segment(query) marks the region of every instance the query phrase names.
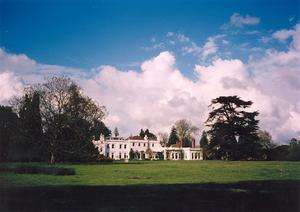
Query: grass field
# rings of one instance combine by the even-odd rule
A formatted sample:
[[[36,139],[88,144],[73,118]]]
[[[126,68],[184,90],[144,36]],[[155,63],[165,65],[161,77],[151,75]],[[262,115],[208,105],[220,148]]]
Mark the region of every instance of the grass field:
[[[68,176],[60,176],[41,174],[26,174],[0,173],[0,211],[17,211],[21,206],[23,211],[61,211],[72,210],[83,211],[138,211],[142,210],[146,211],[161,210],[167,211],[171,209],[178,211],[194,210],[201,211],[299,211],[300,162],[220,161],[138,161],[136,162],[87,165],[75,164],[59,164],[54,166],[74,169],[77,174]],[[21,164],[0,164],[0,166],[17,166]],[[30,164],[37,166],[51,166],[46,164]],[[37,204],[30,204],[33,200]]]

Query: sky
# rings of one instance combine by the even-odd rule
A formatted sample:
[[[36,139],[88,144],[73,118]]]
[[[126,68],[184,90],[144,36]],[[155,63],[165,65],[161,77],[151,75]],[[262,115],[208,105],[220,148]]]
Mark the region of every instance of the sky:
[[[300,86],[300,29],[299,16],[300,10],[299,1],[285,0],[205,0],[201,1],[183,0],[110,0],[102,1],[64,0],[60,1],[36,0],[0,0],[0,104],[7,104],[12,96],[19,95],[24,87],[30,84],[43,81],[44,76],[59,75],[68,75],[81,86],[86,94],[107,107],[109,113],[104,122],[112,129],[117,126],[122,135],[137,134],[141,128],[148,128],[156,133],[160,131],[168,132],[176,120],[184,118],[190,120],[203,131],[204,123],[210,110],[208,106],[211,100],[221,95],[237,95],[246,100],[254,101],[252,109],[259,111],[260,127],[270,132],[276,142],[284,143],[293,137],[300,138]]]

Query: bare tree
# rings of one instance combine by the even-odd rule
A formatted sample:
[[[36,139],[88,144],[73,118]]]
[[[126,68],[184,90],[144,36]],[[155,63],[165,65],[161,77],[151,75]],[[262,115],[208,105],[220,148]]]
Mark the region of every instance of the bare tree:
[[[182,119],[175,122],[175,126],[179,140],[181,147],[183,144],[184,139],[190,139],[198,133],[199,129],[195,126],[192,125],[191,121],[189,121],[185,119]]]
[[[168,133],[164,132],[159,132],[158,135],[160,142],[160,144],[164,147],[167,145],[169,137]]]

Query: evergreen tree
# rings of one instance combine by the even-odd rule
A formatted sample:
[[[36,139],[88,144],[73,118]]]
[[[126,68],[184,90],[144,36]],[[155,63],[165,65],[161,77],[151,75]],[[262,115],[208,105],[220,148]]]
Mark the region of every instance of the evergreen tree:
[[[203,147],[207,147],[208,143],[207,133],[204,131],[203,130],[202,135],[200,139],[200,147],[205,148]]]
[[[119,132],[117,127],[115,127],[114,132],[114,136],[117,137],[119,136]]]
[[[139,134],[141,138],[144,138],[145,137],[145,133],[143,129],[141,129],[140,134]]]
[[[223,159],[248,159],[259,158],[259,145],[257,132],[259,128],[258,127],[258,123],[259,121],[255,119],[258,115],[257,111],[252,112],[248,112],[244,110],[252,105],[252,101],[245,101],[236,96],[222,96],[212,100],[211,106],[214,110],[210,113],[206,122],[207,126],[211,128],[208,132],[211,137],[211,141],[209,146],[212,151],[213,149],[214,158]],[[235,139],[238,135],[239,140]]]
[[[18,126],[19,120],[16,113],[14,113],[11,107],[5,106],[0,106],[0,162],[4,162],[8,161],[9,155],[9,150],[11,146],[12,148],[13,143],[12,143],[15,136],[18,132]]]
[[[202,149],[203,154],[203,158],[206,159],[208,158],[207,153],[208,155],[207,151],[208,147],[208,142],[209,144],[206,131],[204,131],[203,130],[202,135],[200,139],[200,146]]]
[[[45,154],[43,151],[45,151],[45,145],[43,141],[42,124],[41,114],[40,109],[40,94],[36,91],[28,90],[24,97],[20,99],[19,106],[20,128],[19,132],[20,134],[18,147],[22,148],[22,151],[20,150],[19,156],[21,160],[32,161],[40,161],[44,160]]]
[[[145,131],[145,135],[147,135],[147,138],[150,140],[157,140],[157,136],[150,132],[149,129],[146,129]]]
[[[168,145],[170,146],[179,142],[179,139],[177,135],[176,128],[173,126],[171,130],[170,137],[169,135]]]

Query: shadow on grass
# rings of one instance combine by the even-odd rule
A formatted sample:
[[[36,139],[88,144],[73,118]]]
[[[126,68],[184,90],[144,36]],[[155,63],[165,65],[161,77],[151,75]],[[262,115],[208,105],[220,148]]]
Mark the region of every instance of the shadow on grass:
[[[229,184],[191,184],[169,185],[147,185],[125,186],[69,186],[47,187],[0,188],[0,211],[228,211],[232,212],[237,211],[299,211],[299,197],[300,181],[249,181]]]

